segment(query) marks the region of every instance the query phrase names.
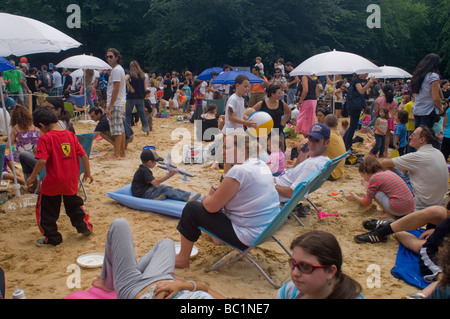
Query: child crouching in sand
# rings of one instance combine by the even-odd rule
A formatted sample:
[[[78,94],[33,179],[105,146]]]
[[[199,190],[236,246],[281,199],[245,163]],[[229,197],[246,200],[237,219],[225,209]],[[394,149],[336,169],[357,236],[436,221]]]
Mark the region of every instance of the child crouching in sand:
[[[362,198],[352,192],[346,198],[350,201],[357,201],[366,206],[370,206],[373,199],[384,209],[385,213],[384,217],[397,219],[415,211],[415,205],[414,198],[412,193],[404,181],[396,174],[389,170],[384,171],[376,158],[368,156],[359,164],[359,172],[362,177],[362,185],[366,187],[367,190],[366,197]]]
[[[156,151],[149,149],[142,150],[141,156],[140,156],[142,163],[135,173],[132,182],[131,189],[133,196],[138,197],[158,200],[171,199],[183,201],[193,201],[199,198],[202,194],[197,194],[190,197],[190,193],[182,190],[174,188],[161,184],[178,173],[177,169],[172,170],[164,176],[159,178],[154,177],[151,169],[155,167],[158,161],[162,161],[163,159],[157,155]]]

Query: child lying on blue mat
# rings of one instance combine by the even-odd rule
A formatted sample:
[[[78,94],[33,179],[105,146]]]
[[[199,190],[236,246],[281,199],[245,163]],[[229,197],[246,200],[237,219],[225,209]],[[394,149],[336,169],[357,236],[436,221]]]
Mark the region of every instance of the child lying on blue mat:
[[[133,196],[143,198],[159,200],[163,200],[167,198],[186,202],[197,200],[202,194],[196,194],[191,197],[189,192],[182,190],[173,188],[162,184],[164,182],[174,175],[178,174],[178,169],[170,170],[165,176],[158,178],[154,177],[151,169],[155,167],[158,161],[164,161],[153,149],[146,149],[142,151],[141,156],[140,156],[142,163],[135,173],[132,182],[131,189]]]

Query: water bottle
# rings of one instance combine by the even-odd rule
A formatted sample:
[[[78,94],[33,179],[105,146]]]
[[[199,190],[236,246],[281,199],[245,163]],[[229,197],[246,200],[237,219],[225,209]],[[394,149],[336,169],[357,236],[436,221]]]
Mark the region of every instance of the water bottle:
[[[442,142],[444,137],[443,131],[442,130],[438,136],[439,143],[440,142]]]
[[[12,298],[15,299],[26,299],[25,292],[21,289],[19,289],[16,285],[16,289],[13,293]]]

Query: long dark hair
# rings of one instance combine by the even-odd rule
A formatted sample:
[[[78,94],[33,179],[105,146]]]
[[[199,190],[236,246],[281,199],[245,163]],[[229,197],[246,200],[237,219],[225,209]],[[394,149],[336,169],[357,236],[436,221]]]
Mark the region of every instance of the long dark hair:
[[[388,103],[392,103],[394,99],[394,89],[392,85],[388,84],[384,86],[383,89],[382,89],[386,99],[387,104]]]
[[[300,247],[301,248],[310,254],[316,257],[321,265],[334,265],[337,267],[337,271],[335,275],[337,282],[333,290],[327,299],[354,299],[358,297],[362,290],[361,285],[347,275],[343,273],[341,269],[343,261],[341,249],[337,239],[330,233],[322,231],[311,231],[294,239],[291,245],[291,250],[296,247]]]
[[[423,58],[418,65],[414,73],[411,81],[411,85],[412,93],[419,94],[421,89],[422,84],[426,75],[431,72],[435,73],[440,74],[439,69],[441,60],[438,54],[430,53]]]

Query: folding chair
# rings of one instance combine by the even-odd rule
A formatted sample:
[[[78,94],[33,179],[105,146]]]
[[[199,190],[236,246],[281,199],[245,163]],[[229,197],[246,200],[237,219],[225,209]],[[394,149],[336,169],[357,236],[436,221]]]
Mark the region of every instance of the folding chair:
[[[281,227],[297,204],[308,192],[315,182],[319,172],[319,170],[310,174],[303,182],[298,185],[294,191],[294,194],[291,198],[282,208],[280,212],[265,229],[258,238],[256,238],[250,246],[243,251],[227,243],[212,233],[201,227],[199,227],[200,230],[218,239],[233,249],[231,251],[214,263],[212,267],[205,272],[215,271],[244,257],[251,262],[273,287],[280,288],[286,281],[280,284],[275,283],[256,261],[248,254],[253,248],[262,244],[271,238],[280,245],[283,250],[290,256],[292,256],[290,252],[274,235],[279,228]],[[233,251],[237,251],[238,255],[232,258],[228,258]]]
[[[95,134],[93,133],[87,133],[85,134],[78,134],[76,135],[80,144],[81,144],[87,155],[88,159],[89,159],[93,142]],[[80,160],[80,166],[79,181],[80,185],[83,190],[85,197],[85,201],[87,201],[88,197],[85,186],[83,181],[85,169],[81,159]]]
[[[85,112],[85,116],[86,115],[87,107],[88,105],[86,101],[86,96],[82,95],[79,96],[75,95],[71,95],[71,97],[75,102],[75,104],[74,105],[78,107],[83,109],[83,111],[75,111],[74,109],[74,116],[76,117],[82,113],[80,112]]]
[[[78,134],[76,135],[80,144],[81,144],[86,153],[88,158],[89,158],[94,138],[95,133],[88,133],[84,134]],[[85,169],[83,164],[81,160],[81,158],[79,158],[80,163],[79,180],[79,187],[81,187],[83,191],[85,197],[85,201],[87,201],[88,197],[86,189],[83,180]],[[46,172],[45,167],[38,174],[40,179],[42,179],[46,176]]]
[[[373,131],[374,127],[375,127],[375,123],[377,118],[374,116],[371,120],[371,122],[367,125],[363,123],[361,122],[363,121],[359,121],[359,123],[361,126],[361,130],[366,133]]]
[[[349,156],[350,152],[350,150],[345,153],[327,162],[325,165],[319,172],[318,178],[314,181],[314,183],[308,193],[309,194],[313,193],[314,192],[320,188],[328,179],[331,174],[340,162],[344,160]],[[305,195],[305,199],[312,205],[319,215],[320,217],[319,210],[315,204],[306,196]],[[299,219],[293,214],[295,218]]]
[[[69,102],[64,102],[64,106],[67,111],[69,112],[70,116],[71,119],[75,117],[75,113],[74,111],[73,104]]]

